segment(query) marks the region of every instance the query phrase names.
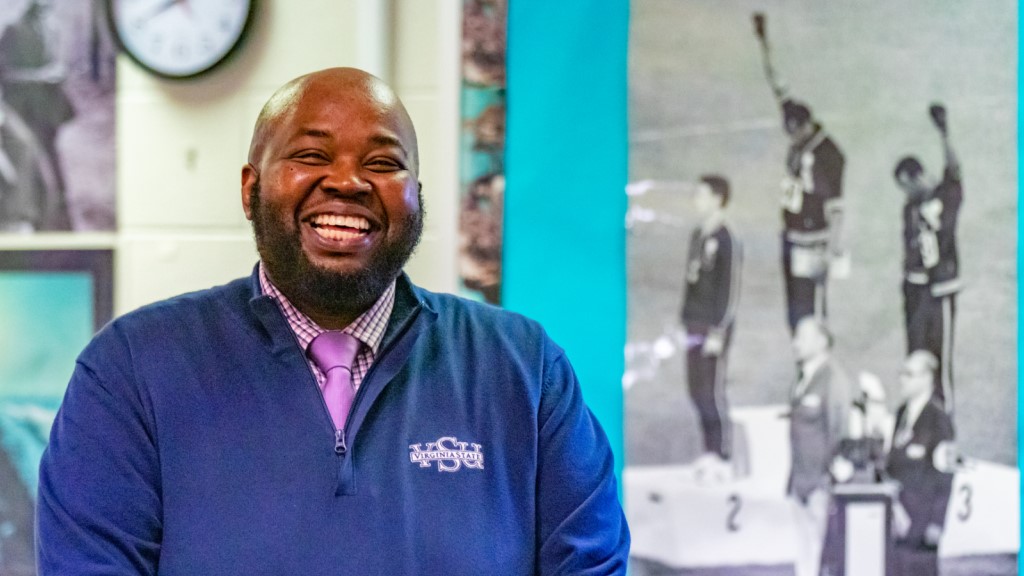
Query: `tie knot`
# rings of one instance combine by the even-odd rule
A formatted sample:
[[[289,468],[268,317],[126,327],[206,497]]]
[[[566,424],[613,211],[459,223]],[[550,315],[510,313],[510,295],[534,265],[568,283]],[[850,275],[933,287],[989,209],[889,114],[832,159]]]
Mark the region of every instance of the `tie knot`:
[[[351,367],[360,347],[361,343],[357,338],[347,333],[339,331],[328,331],[320,334],[311,341],[308,352],[313,361],[325,374],[334,368],[343,367],[351,371]]]

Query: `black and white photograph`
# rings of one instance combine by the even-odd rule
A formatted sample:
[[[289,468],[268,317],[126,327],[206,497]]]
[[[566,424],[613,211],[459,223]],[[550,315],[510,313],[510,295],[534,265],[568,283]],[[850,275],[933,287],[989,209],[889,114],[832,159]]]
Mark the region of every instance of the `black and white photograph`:
[[[115,50],[103,8],[106,4],[97,0],[81,2],[57,2],[53,0],[0,0],[0,233],[11,233],[112,231],[115,227],[114,130]]]
[[[1006,0],[955,5],[926,0],[841,4],[796,0],[632,0],[629,58],[630,174],[627,188],[628,336],[624,377],[626,450],[623,492],[632,533],[631,572],[636,575],[765,576],[1018,574],[1019,480],[1017,441],[1017,3]]]

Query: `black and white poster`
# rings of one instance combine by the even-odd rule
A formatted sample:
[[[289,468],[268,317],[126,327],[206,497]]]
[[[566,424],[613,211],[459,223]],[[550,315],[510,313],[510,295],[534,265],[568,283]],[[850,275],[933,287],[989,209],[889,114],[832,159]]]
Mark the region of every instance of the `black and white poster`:
[[[1017,200],[1018,196],[1017,3],[1007,0],[982,3],[760,1],[632,0],[630,37],[630,170],[628,228],[628,336],[625,379],[627,463],[623,490],[633,537],[631,569],[634,575],[1016,574],[1019,543],[1019,476],[1017,442]]]
[[[115,154],[114,141],[115,51],[101,1],[59,2],[52,0],[0,0],[0,233],[23,233],[76,231],[109,231],[115,228]]]

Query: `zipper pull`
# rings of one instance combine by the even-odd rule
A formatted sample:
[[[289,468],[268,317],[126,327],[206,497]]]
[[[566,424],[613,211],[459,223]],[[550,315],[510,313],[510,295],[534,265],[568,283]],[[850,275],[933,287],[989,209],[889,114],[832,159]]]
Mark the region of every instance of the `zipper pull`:
[[[335,452],[340,455],[343,454],[347,451],[347,447],[345,443],[344,430],[338,429],[335,433]]]

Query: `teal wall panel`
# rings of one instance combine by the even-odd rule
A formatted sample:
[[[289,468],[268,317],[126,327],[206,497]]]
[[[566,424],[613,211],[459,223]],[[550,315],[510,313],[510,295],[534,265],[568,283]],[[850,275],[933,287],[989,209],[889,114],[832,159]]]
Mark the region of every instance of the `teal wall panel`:
[[[564,347],[579,376],[587,402],[602,423],[612,443],[619,468],[623,464],[622,392],[623,352],[626,337],[625,192],[628,169],[627,113],[627,55],[629,2],[624,0],[537,2],[510,0],[509,7],[505,225],[503,272],[503,305],[541,321],[555,340]]]

